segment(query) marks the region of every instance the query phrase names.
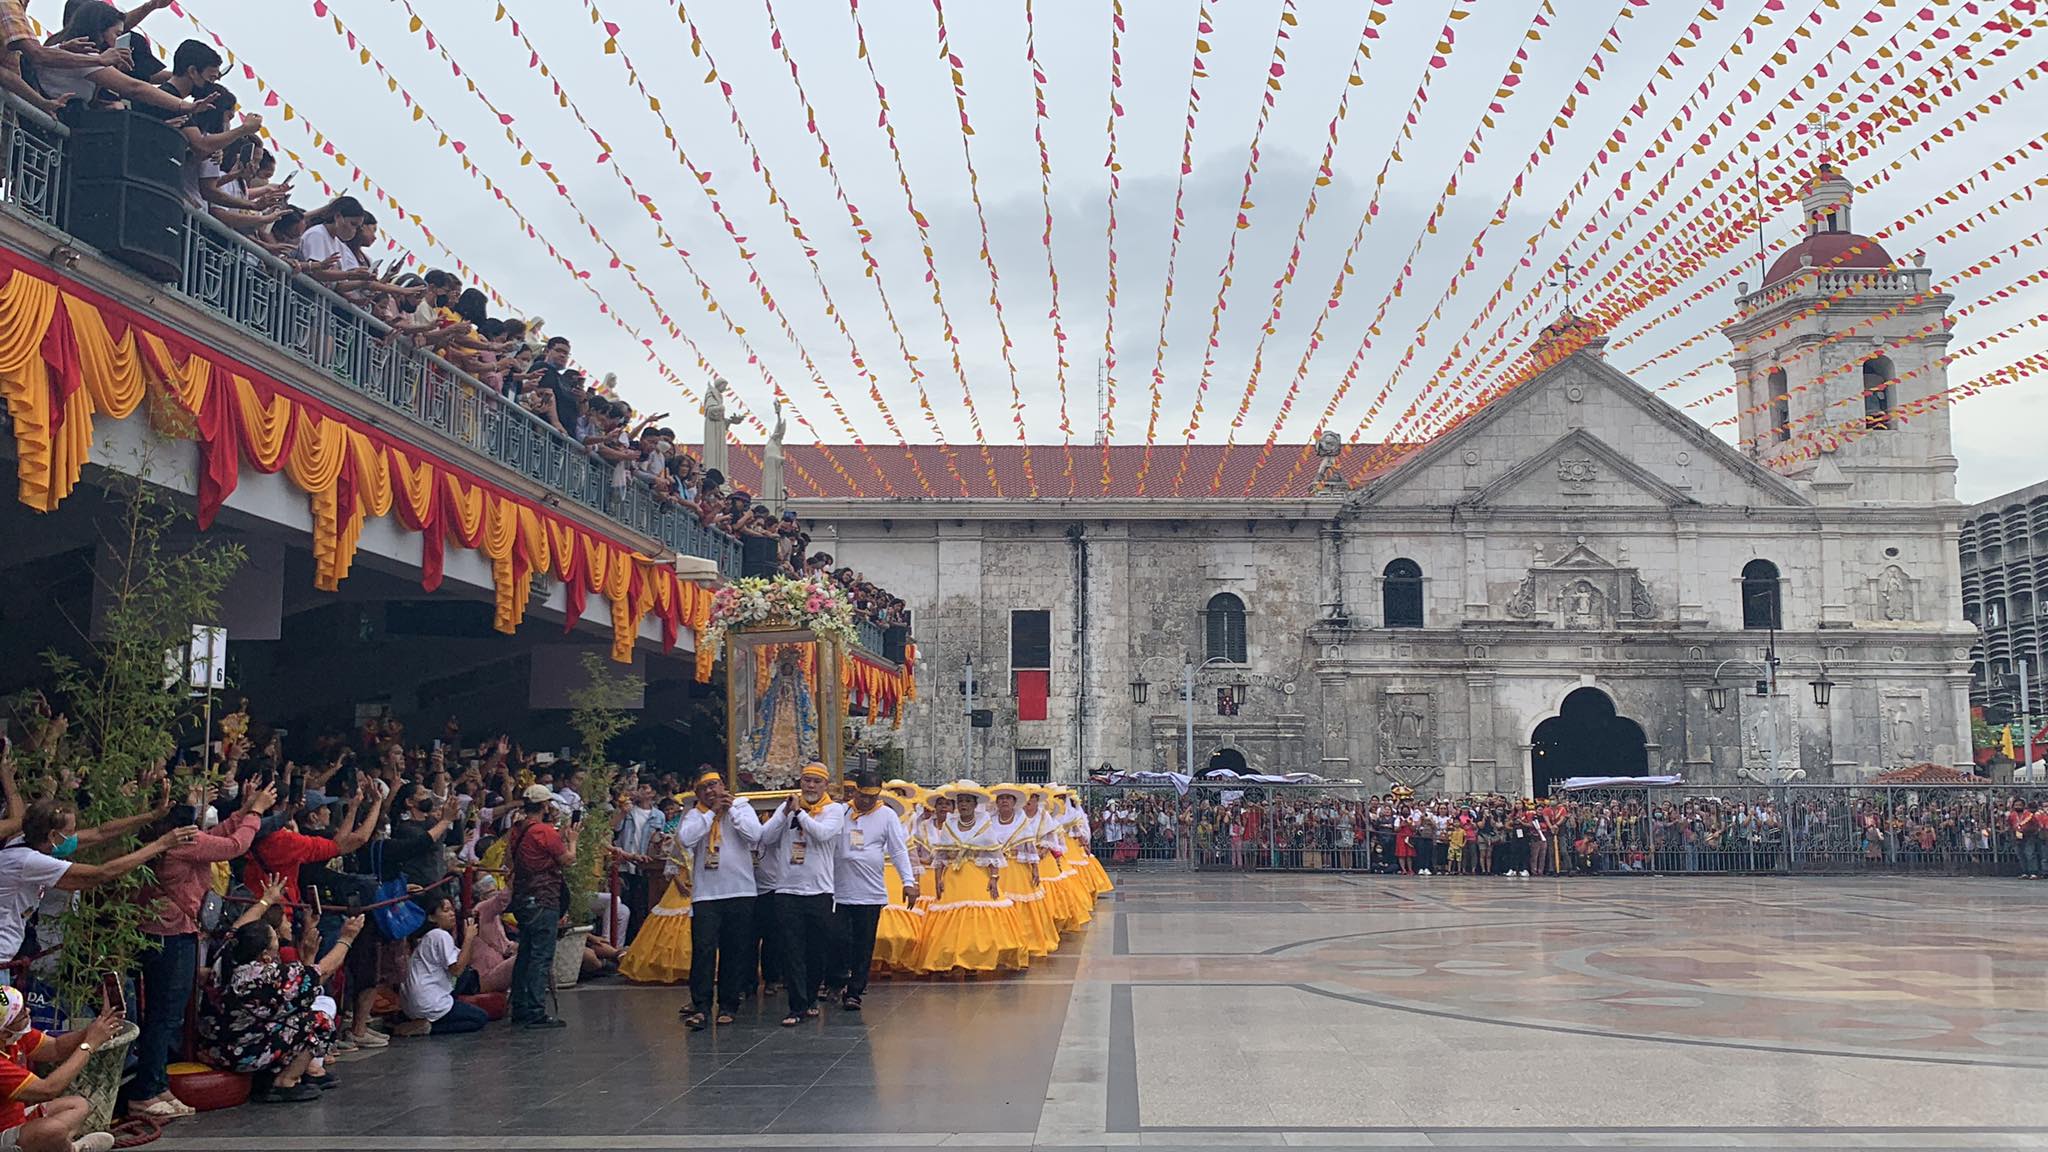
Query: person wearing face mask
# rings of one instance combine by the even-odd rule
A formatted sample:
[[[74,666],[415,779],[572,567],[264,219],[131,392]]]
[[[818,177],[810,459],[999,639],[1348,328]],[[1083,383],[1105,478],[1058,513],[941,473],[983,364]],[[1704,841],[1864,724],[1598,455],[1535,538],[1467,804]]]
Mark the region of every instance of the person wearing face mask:
[[[130,1092],[131,1107],[160,1120],[193,1115],[195,1111],[171,1094],[166,1071],[169,1053],[182,1028],[186,1007],[196,982],[201,911],[211,878],[213,862],[231,860],[247,852],[255,840],[263,815],[277,803],[275,787],[267,784],[253,789],[229,820],[199,834],[190,844],[170,850],[154,868],[154,883],[137,894],[140,905],[148,910],[140,927],[156,947],[143,951],[140,983],[144,1012],[136,1047],[137,1066]],[[152,828],[153,836],[194,824],[195,804],[177,806]]]
[[[115,1146],[115,1137],[109,1132],[85,1132],[91,1106],[83,1096],[68,1093],[93,1051],[109,1042],[123,1028],[124,1018],[117,1009],[95,1017],[84,1029],[52,1037],[32,1027],[28,1006],[18,989],[0,988],[0,1147],[31,1152],[105,1152]]]
[[[22,832],[0,846],[0,965],[12,961],[21,951],[28,928],[28,918],[52,889],[68,892],[92,889],[117,878],[177,846],[191,843],[199,832],[190,826],[169,830],[136,850],[97,865],[68,859],[76,852],[126,832],[107,832],[118,823],[133,827],[142,821],[122,821],[79,832],[75,807],[53,800],[40,800],[30,806],[22,821]],[[146,814],[143,819],[154,819],[157,814]]]

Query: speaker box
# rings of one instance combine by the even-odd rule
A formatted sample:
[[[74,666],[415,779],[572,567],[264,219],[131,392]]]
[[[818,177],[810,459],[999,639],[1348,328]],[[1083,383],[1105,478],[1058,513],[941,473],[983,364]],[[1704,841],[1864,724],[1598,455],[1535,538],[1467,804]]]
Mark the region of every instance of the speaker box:
[[[180,131],[152,116],[140,112],[89,108],[67,113],[64,119],[73,136],[64,159],[75,182],[124,179],[146,185],[174,197],[182,195],[184,169],[190,150]]]
[[[779,569],[779,560],[777,552],[777,542],[773,537],[741,537],[742,553],[742,577],[773,576]]]
[[[156,282],[178,281],[182,269],[185,217],[181,197],[144,184],[116,179],[73,179],[69,215],[70,232],[81,240]]]

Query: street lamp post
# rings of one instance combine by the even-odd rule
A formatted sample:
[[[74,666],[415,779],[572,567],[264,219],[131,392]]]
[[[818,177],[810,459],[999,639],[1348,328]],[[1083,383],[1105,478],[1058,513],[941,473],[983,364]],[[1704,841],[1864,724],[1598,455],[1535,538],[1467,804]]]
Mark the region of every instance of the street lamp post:
[[[1185,726],[1185,766],[1190,777],[1194,777],[1194,719],[1195,711],[1194,700],[1195,676],[1213,664],[1234,662],[1222,657],[1210,657],[1198,666],[1193,663],[1190,655],[1184,652],[1183,661],[1184,674]]]
[[[1731,664],[1749,667],[1761,675],[1768,716],[1764,742],[1766,760],[1764,783],[1782,783],[1793,777],[1779,764],[1778,743],[1778,669],[1782,661],[1775,649],[1775,629],[1769,633],[1766,653],[1761,661],[1738,658],[1726,659],[1716,666],[1709,690],[1709,705],[1716,712],[1725,711],[1728,691],[1720,682],[1721,672]],[[1817,678],[1809,682],[1816,705],[1824,709],[1830,705],[1833,682],[1828,676],[1825,662],[1804,657],[1792,658],[1809,660],[1818,670]]]

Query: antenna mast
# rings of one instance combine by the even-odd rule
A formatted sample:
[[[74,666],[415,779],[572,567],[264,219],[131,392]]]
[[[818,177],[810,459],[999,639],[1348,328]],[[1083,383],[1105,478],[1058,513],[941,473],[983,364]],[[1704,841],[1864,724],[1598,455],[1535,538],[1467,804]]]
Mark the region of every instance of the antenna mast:
[[[1095,430],[1095,443],[1098,447],[1106,444],[1107,433],[1106,428],[1106,382],[1104,361],[1098,357],[1096,376],[1096,390],[1095,407],[1096,411]]]

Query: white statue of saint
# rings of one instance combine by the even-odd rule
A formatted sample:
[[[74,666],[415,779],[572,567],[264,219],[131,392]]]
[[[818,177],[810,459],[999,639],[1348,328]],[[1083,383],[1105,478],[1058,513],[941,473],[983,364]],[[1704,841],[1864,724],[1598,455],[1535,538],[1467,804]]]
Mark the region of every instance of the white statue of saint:
[[[762,490],[756,498],[774,513],[781,513],[785,498],[783,438],[786,430],[786,421],[783,415],[781,400],[774,402],[774,425],[763,452],[763,469]]]
[[[703,405],[704,427],[702,446],[702,458],[706,470],[715,469],[729,478],[728,457],[726,439],[728,428],[741,420],[737,415],[728,418],[725,399],[728,386],[722,377],[714,377],[707,391]]]

